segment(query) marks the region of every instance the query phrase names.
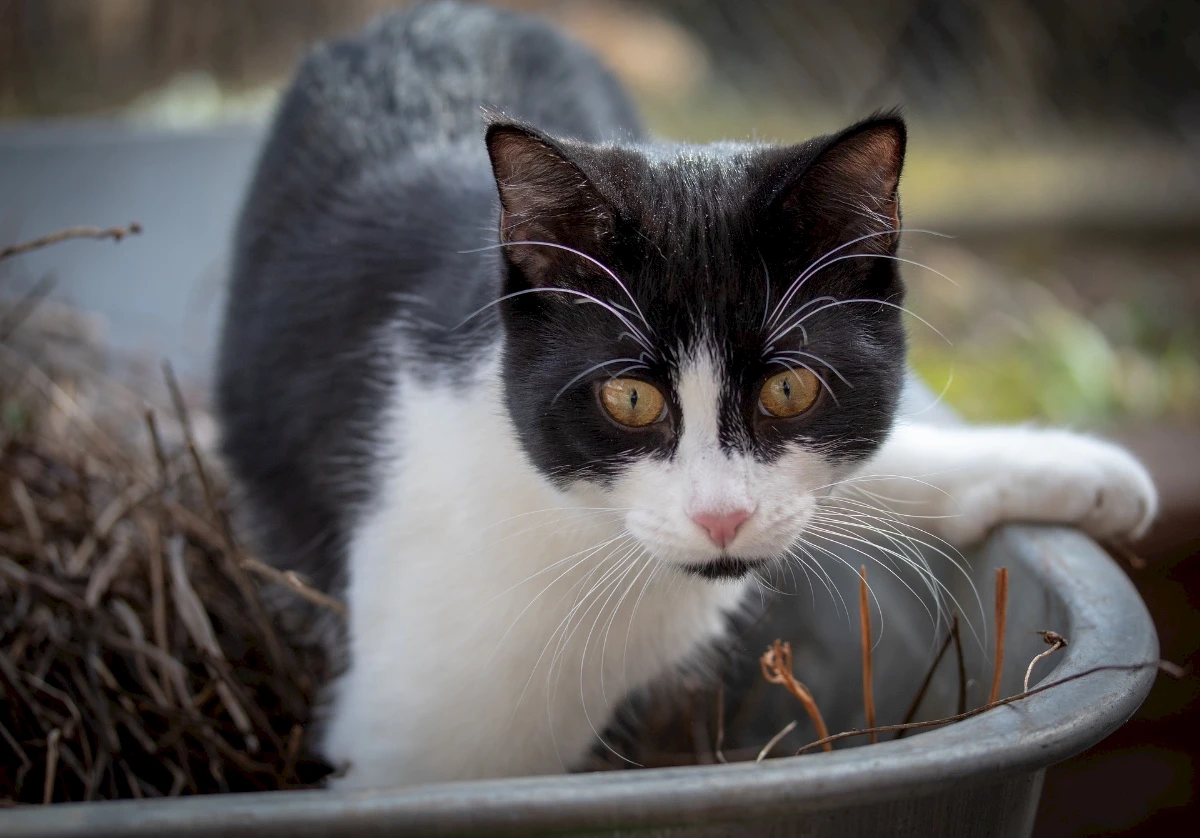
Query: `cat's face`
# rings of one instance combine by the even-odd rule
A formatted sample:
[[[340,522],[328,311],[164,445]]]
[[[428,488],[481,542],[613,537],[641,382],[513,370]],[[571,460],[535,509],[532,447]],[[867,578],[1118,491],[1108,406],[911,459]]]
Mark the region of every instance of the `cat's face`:
[[[896,190],[903,155],[904,129],[899,119],[883,118],[860,124],[837,136],[786,148],[724,145],[673,149],[598,147],[555,141],[520,126],[492,125],[487,140],[501,196],[507,275],[502,311],[506,329],[505,386],[509,410],[528,457],[548,478],[592,505],[620,510],[627,530],[657,558],[709,577],[737,575],[785,554],[807,526],[817,501],[877,448],[892,425],[904,371],[904,337],[898,308],[903,291],[892,259],[900,228]]]

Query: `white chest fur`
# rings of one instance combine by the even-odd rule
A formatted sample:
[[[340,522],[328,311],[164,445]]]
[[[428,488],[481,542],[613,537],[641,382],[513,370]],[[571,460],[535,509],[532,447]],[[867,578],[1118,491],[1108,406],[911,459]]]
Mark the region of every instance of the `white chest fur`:
[[[727,612],[737,607],[744,589],[740,583],[719,584],[689,577],[646,556],[622,530],[621,515],[593,501],[554,490],[525,462],[502,407],[495,370],[488,370],[470,391],[435,388],[414,379],[401,380],[389,427],[391,444],[378,501],[358,528],[349,553],[350,667],[334,688],[324,746],[327,759],[351,764],[342,787],[385,786],[450,779],[559,772],[577,762],[594,743],[621,697],[664,673],[722,633]]]

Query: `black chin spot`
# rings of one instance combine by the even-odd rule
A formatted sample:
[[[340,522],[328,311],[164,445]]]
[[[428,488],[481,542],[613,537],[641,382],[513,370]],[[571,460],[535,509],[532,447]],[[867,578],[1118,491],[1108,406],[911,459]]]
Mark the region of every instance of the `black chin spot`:
[[[748,574],[752,568],[760,563],[756,561],[750,561],[726,556],[722,556],[710,562],[684,565],[683,569],[688,573],[708,580],[739,579]]]

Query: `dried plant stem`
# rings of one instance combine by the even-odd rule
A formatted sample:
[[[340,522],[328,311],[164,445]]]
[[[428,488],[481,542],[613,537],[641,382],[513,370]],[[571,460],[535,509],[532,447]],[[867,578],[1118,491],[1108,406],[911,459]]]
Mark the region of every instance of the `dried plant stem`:
[[[725,764],[727,760],[723,752],[725,735],[725,728],[724,719],[725,715],[724,698],[724,684],[723,682],[718,685],[716,700],[716,735],[714,749],[715,756],[718,762]]]
[[[1075,680],[1101,672],[1133,672],[1151,668],[1160,669],[1172,677],[1181,677],[1183,670],[1169,661],[1156,660],[1124,665],[1102,665],[1090,668],[1055,681],[956,715],[934,720],[901,724],[880,726],[873,729],[856,729],[821,738],[805,745],[795,753],[799,755],[819,747],[828,751],[833,742],[873,733],[883,733],[940,726],[957,722],[976,716],[993,709],[1025,699]]]
[[[263,578],[284,586],[309,602],[343,617],[347,616],[348,612],[345,603],[310,586],[295,571],[281,571],[251,557],[243,557],[240,562],[243,568]]]
[[[756,764],[762,762],[780,741],[795,729],[798,723],[796,720],[793,720],[773,736],[763,747],[758,753],[755,759]]]
[[[759,659],[764,679],[770,683],[784,686],[802,705],[812,721],[819,737],[823,739],[828,738],[828,731],[821,714],[809,690],[794,677],[792,669],[792,657],[790,643],[776,639],[772,645]],[[832,751],[832,744],[824,746],[826,750]]]
[[[920,705],[926,694],[936,671],[954,639],[958,621],[957,612],[951,616],[951,625],[943,643],[927,671],[921,684],[902,720],[902,724],[906,724],[912,721],[919,709]],[[896,739],[903,738],[906,731],[902,729],[897,735]],[[962,708],[957,712],[963,712]]]
[[[13,754],[21,761],[21,768],[18,773],[18,784],[25,773],[32,767],[32,763],[21,745],[3,723],[0,723],[0,735],[11,749]]]
[[[876,718],[873,692],[872,641],[869,605],[869,589],[867,581],[867,571],[865,565],[860,565],[859,582],[859,595],[861,635],[863,681],[862,689],[866,724],[870,728],[875,727]],[[873,732],[869,737],[872,744],[878,743],[877,737]]]
[[[124,227],[101,228],[92,226],[81,226],[68,228],[33,240],[4,247],[0,251],[0,260],[2,260],[72,239],[93,239],[100,240],[109,239],[118,242],[128,236],[140,234],[143,230],[140,224],[132,223]]]
[[[993,678],[988,703],[993,705],[999,698],[1003,670],[1007,613],[1008,589],[1008,570],[1005,566],[996,572],[995,610],[995,630],[996,634]]]
[[[167,379],[180,417],[171,416],[168,448],[142,398],[104,375],[100,348],[81,340],[84,356],[39,366],[43,329],[67,336],[72,322],[31,317],[49,284],[44,283],[0,311],[0,387],[20,410],[20,422],[5,428],[0,453],[0,756],[1,806],[312,786],[328,769],[305,753],[315,688],[328,677],[327,660],[303,626],[273,621],[259,599],[267,584],[247,567],[228,518],[226,485],[203,459],[175,380]],[[5,251],[6,256],[70,238],[80,231],[69,231]],[[293,595],[305,595],[303,579],[279,579]],[[138,423],[144,420],[151,445],[137,451]],[[5,341],[18,327],[30,333],[18,348]],[[85,234],[118,238],[126,233],[89,228]],[[282,665],[266,649],[282,645]]]
[[[23,520],[24,525],[34,550],[43,561],[49,561],[45,542],[44,531],[38,516],[32,499],[27,489],[22,481],[14,479],[11,484],[11,494]]]
[[[1036,656],[1030,662],[1023,683],[1023,690],[1028,692],[1030,679],[1035,665],[1040,660],[1067,646],[1068,643],[1066,639],[1054,631],[1045,630],[1040,632],[1045,642],[1052,647]]]
[[[163,363],[164,376],[184,437],[186,447],[190,456],[211,517],[221,525],[221,533],[225,540],[226,558],[230,575],[250,609],[253,617],[260,629],[267,651],[275,666],[286,668],[291,662],[285,655],[284,649],[263,607],[257,591],[250,583],[238,559],[239,552],[230,527],[222,509],[215,499],[215,494],[196,441],[190,415],[172,366],[168,363]]]
[[[6,342],[13,334],[37,308],[55,287],[57,280],[53,275],[48,275],[41,278],[29,291],[25,293],[0,322],[0,343]]]
[[[43,789],[43,805],[49,805],[53,799],[53,791],[57,773],[57,765],[59,757],[59,744],[62,734],[61,728],[55,728],[47,735],[47,754],[45,774]]]
[[[967,680],[964,655],[959,622],[956,615],[952,623],[951,632],[953,637],[956,656],[957,672],[958,698],[956,708],[956,712],[960,714],[967,711]]]

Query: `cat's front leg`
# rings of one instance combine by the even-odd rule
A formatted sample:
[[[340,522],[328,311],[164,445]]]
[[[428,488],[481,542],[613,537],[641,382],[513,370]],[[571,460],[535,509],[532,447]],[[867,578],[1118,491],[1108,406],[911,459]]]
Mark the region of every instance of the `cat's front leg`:
[[[980,427],[901,424],[858,476],[835,487],[835,494],[854,502],[886,507],[892,513],[953,544],[963,547],[980,541],[995,525],[1008,522],[1051,523],[1077,526],[1098,539],[1137,538],[1147,530],[1157,508],[1156,490],[1147,471],[1130,453],[1111,443],[1065,430],[1024,427]]]

